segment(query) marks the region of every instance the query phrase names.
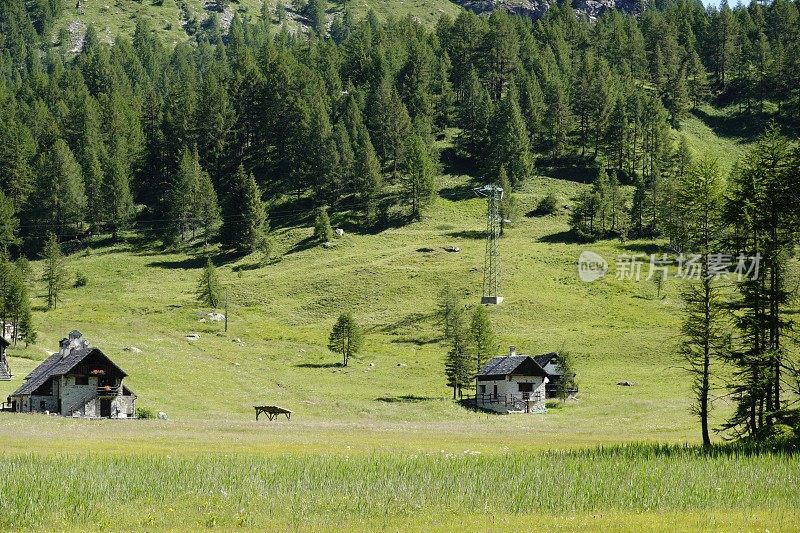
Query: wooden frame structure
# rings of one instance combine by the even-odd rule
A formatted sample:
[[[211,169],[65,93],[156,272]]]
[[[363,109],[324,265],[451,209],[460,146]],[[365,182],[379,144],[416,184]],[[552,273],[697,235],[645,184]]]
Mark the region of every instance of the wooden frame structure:
[[[284,414],[289,421],[291,418],[292,411],[278,406],[254,406],[257,421],[261,413],[265,414],[271,422],[276,419],[279,415]]]

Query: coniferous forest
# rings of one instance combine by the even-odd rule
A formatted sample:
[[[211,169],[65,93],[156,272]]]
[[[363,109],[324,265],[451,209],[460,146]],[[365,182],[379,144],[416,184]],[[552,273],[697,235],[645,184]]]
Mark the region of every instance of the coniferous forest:
[[[583,20],[566,1],[535,22],[498,11],[483,17],[465,11],[428,28],[410,18],[379,21],[373,14],[359,20],[346,10],[327,29],[317,1],[308,6],[314,22],[305,33],[274,25],[270,11],[248,19],[236,16],[226,34],[215,24],[198,28],[189,39],[171,48],[160,40],[158,31],[139,19],[132,39],[119,35],[111,42],[89,26],[80,52],[73,55],[53,33],[62,2],[0,0],[0,246],[12,256],[39,257],[47,242],[79,240],[89,235],[107,235],[115,241],[127,230],[164,244],[218,242],[225,248],[248,254],[269,249],[270,207],[290,204],[293,215],[327,220],[328,213],[350,211],[363,232],[419,220],[437,189],[436,178],[442,171],[470,176],[477,185],[499,181],[509,192],[543,169],[567,168],[597,177],[572,207],[572,226],[577,237],[587,240],[610,237],[667,237],[672,245],[711,252],[722,238],[729,250],[763,255],[762,279],[743,284],[729,302],[739,314],[737,347],[723,354],[736,368],[738,408],[728,425],[741,433],[754,433],[778,419],[788,369],[780,340],[787,329],[785,272],[797,238],[800,150],[791,139],[800,122],[800,14],[797,3],[785,0],[716,9],[688,0],[659,2],[635,17],[608,10],[598,21]],[[711,162],[696,162],[681,134],[682,121],[707,103],[734,108],[741,123],[769,124],[761,138],[729,177]],[[686,356],[697,375],[701,411],[708,408],[708,363],[717,349],[715,317],[703,312],[718,290],[710,284],[686,300],[705,327],[686,326]],[[439,154],[436,141],[453,138],[455,149]]]

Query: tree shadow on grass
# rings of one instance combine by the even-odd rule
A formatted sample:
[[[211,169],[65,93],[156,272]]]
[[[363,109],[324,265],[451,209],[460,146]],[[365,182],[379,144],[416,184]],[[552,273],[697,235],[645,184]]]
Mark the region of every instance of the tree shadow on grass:
[[[223,266],[235,262],[248,254],[237,251],[226,251],[215,254],[198,254],[185,259],[172,261],[168,260],[154,261],[147,263],[146,266],[168,269],[181,269],[188,270],[201,268],[205,266],[209,258],[216,267]]]
[[[770,117],[767,115],[744,115],[736,113],[717,115],[712,115],[701,109],[693,109],[692,114],[713,130],[716,135],[726,138],[753,139],[762,133],[769,123]]]
[[[463,230],[461,231],[456,231],[447,233],[447,236],[454,238],[465,239],[474,239],[481,240],[486,238],[486,232],[477,230]]]
[[[317,241],[312,235],[294,244],[285,254],[288,255],[301,252],[312,248],[318,245]]]
[[[543,159],[537,162],[537,168],[539,173],[548,177],[585,184],[593,183],[598,173],[597,165],[589,158],[582,158],[578,156],[572,156],[568,157],[555,159]]]
[[[623,245],[623,248],[628,251],[635,253],[639,253],[649,255],[657,254],[661,253],[665,253],[665,251],[662,247],[655,243],[640,243],[627,243]]]
[[[432,401],[437,401],[441,399],[441,398],[425,396],[411,395],[401,395],[397,396],[385,396],[376,398],[375,401],[387,403],[416,403]]]
[[[340,362],[324,362],[320,363],[301,363],[294,366],[301,368],[318,369],[342,368],[345,366]]]
[[[377,328],[377,331],[391,335],[399,335],[401,330],[418,326],[421,322],[425,322],[433,318],[433,314],[426,314],[418,312],[414,312],[392,323],[384,325],[384,326]]]
[[[572,230],[567,230],[543,236],[538,241],[542,243],[559,244],[588,244],[591,242],[581,238]]]

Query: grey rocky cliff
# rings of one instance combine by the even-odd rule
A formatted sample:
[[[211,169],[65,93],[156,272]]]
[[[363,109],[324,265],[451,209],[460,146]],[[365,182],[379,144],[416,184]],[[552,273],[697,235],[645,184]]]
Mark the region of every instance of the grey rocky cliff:
[[[487,14],[496,9],[502,9],[513,14],[527,16],[534,20],[539,18],[553,5],[558,4],[557,0],[452,0],[456,3],[469,10],[478,14]],[[573,2],[573,6],[579,16],[583,16],[594,21],[609,9],[615,9],[625,13],[639,13],[639,2],[635,0],[577,0]]]

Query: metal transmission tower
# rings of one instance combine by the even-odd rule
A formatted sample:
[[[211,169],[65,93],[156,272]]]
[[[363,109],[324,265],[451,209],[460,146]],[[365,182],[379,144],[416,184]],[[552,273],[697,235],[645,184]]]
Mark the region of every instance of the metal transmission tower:
[[[498,243],[501,223],[500,214],[500,202],[503,197],[503,189],[494,183],[474,190],[480,195],[487,197],[488,204],[487,215],[487,229],[484,271],[483,294],[481,304],[502,304],[503,298],[500,294],[500,268]]]

